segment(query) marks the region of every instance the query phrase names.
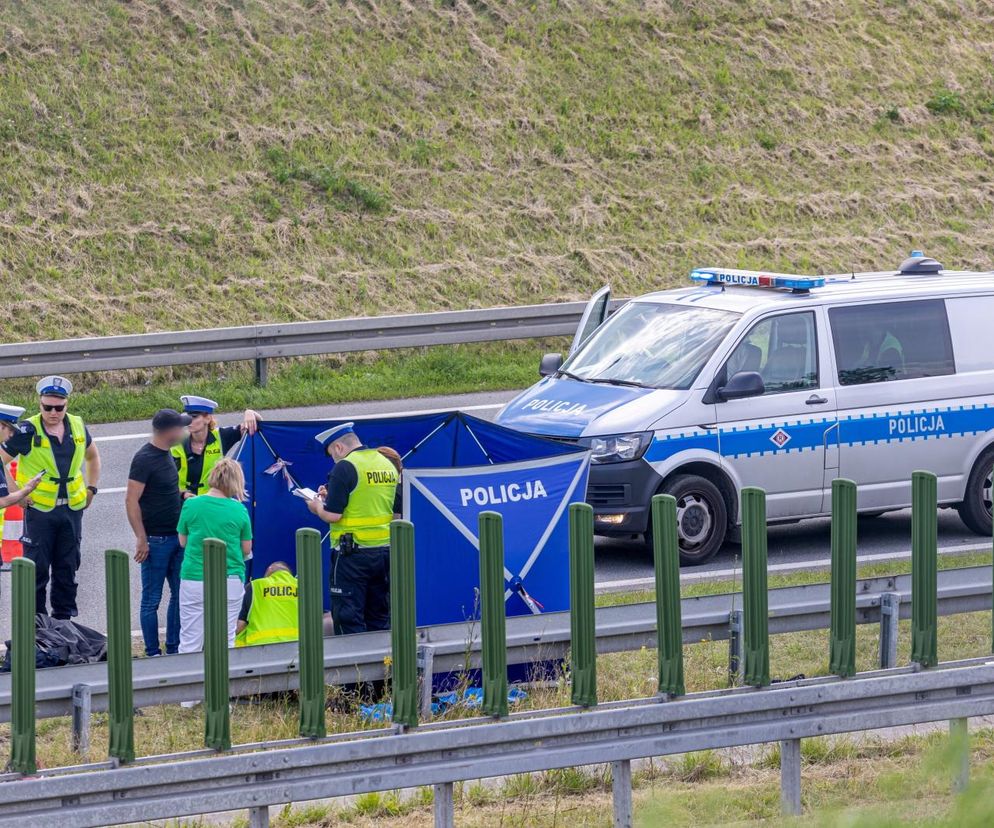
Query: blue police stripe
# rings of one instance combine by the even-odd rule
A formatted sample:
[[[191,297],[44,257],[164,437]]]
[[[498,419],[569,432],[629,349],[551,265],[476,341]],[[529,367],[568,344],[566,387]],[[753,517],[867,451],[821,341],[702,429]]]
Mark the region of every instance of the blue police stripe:
[[[787,421],[760,426],[699,430],[656,437],[646,452],[645,460],[658,463],[684,451],[697,450],[718,453],[725,457],[748,457],[814,450],[826,444],[849,446],[932,439],[980,434],[994,429],[994,407],[985,405],[919,410],[902,410],[880,414],[849,416],[839,420]],[[778,447],[771,439],[781,428],[790,437],[784,447]],[[838,429],[832,428],[838,422]]]

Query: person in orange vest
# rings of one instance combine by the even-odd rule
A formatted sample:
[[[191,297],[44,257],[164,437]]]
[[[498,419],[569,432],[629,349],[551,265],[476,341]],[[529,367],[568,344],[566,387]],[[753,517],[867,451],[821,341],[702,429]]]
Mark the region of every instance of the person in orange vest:
[[[26,482],[23,486],[19,487],[13,478],[8,478],[4,465],[0,462],[0,523],[2,523],[2,510],[21,503],[28,498],[37,486],[44,474],[40,473]],[[18,422],[25,409],[20,407],[0,404],[0,443],[4,443],[19,432]]]

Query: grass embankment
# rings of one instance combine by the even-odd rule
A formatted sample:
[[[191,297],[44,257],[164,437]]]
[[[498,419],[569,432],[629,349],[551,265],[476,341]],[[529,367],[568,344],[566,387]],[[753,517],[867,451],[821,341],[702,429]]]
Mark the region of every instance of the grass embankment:
[[[805,740],[805,806],[823,811],[824,824],[833,824],[835,810],[846,809],[846,819],[853,818],[852,807],[867,805],[868,819],[921,813],[937,818],[958,813],[946,781],[951,771],[940,769],[945,742],[937,736],[871,740],[858,736]],[[730,820],[773,821],[779,808],[775,749],[764,747],[740,751],[699,753],[656,760],[636,773],[637,803],[646,810],[646,825],[657,824],[655,814],[666,815],[665,824],[712,824]],[[559,825],[566,819],[578,825],[610,825],[609,779],[604,772],[581,768],[513,778],[493,784],[469,783],[459,787],[460,825]],[[429,794],[420,791],[413,797],[396,794],[368,795],[344,806],[322,805],[289,814],[282,825],[378,824],[402,826],[430,824]],[[145,708],[136,719],[136,745],[141,756],[195,749],[202,745],[202,712],[171,707]],[[604,701],[643,697],[656,691],[656,653],[650,649],[602,656],[598,659],[599,698]],[[776,636],[771,639],[771,673],[776,678],[825,675],[828,668],[828,632],[821,630]],[[231,720],[235,744],[295,737],[298,711],[292,702],[235,706]],[[944,661],[981,656],[990,652],[990,612],[980,612],[940,618],[939,653]],[[727,641],[708,641],[684,648],[687,692],[717,689],[727,685]],[[38,757],[43,767],[78,763],[70,747],[70,722],[64,718],[38,722]],[[565,678],[552,687],[532,688],[521,709],[538,709],[569,704],[569,685]],[[994,771],[984,761],[994,754],[994,732],[984,731],[972,746],[978,782],[994,786]],[[877,626],[857,626],[857,670],[874,669],[877,657]],[[329,733],[383,726],[366,724],[356,714],[328,712]],[[95,715],[90,759],[96,761],[106,755],[106,715]],[[940,557],[943,568],[990,563],[989,552]],[[824,580],[824,572],[771,576],[770,588]],[[909,561],[859,567],[860,578],[909,571]],[[737,590],[732,582],[687,585],[684,596]],[[652,592],[599,596],[600,604],[652,599]],[[909,662],[910,622],[902,621],[898,663]],[[10,733],[6,725],[0,731],[0,752]],[[456,710],[449,715],[463,717],[474,713]]]
[[[924,0],[874,6],[852,0],[812,5],[783,0],[746,5],[728,0],[644,4],[628,0],[577,0],[518,5],[450,0],[412,4],[403,0],[245,2],[53,0],[5,7],[0,55],[0,341],[12,341],[557,300],[582,296],[607,281],[622,295],[673,285],[694,265],[713,262],[801,271],[893,266],[915,245],[953,266],[988,267],[994,121],[993,28],[989,8]],[[242,382],[244,374],[219,366],[207,375]]]

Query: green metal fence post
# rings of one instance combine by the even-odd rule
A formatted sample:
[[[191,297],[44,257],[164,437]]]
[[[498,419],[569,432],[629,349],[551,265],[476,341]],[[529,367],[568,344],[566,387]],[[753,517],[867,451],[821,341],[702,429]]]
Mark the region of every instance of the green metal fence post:
[[[911,660],[924,667],[934,666],[938,662],[937,653],[937,477],[930,472],[914,471],[912,477],[912,623]]]
[[[105,550],[105,573],[107,625],[107,648],[109,755],[122,763],[129,763],[135,760],[134,735],[134,715],[131,634],[129,556],[121,550]]]
[[[571,699],[573,704],[585,707],[595,706],[597,702],[596,645],[594,588],[594,519],[592,506],[585,503],[572,503],[569,508],[570,601],[571,653]]]
[[[481,611],[481,650],[484,695],[482,709],[488,715],[500,717],[508,715],[508,684],[507,680],[504,558],[502,516],[494,511],[483,511],[479,516]]]
[[[229,698],[227,595],[227,579],[226,546],[222,540],[209,538],[203,542],[204,568],[204,681],[205,746],[222,752],[231,748]]]
[[[410,727],[418,725],[417,638],[416,623],[414,526],[409,521],[393,520],[390,530],[390,604],[391,618],[392,678],[393,722]],[[430,684],[432,676],[426,675],[424,680]]]
[[[741,492],[743,569],[743,642],[744,684],[760,687],[770,685],[767,574],[767,537],[765,492],[760,488],[746,487]]]
[[[21,557],[12,562],[12,596],[11,679],[12,696],[11,713],[11,756],[9,767],[11,771],[23,774],[33,774],[37,771],[36,760],[35,697],[36,690],[35,677],[36,662],[35,651],[36,628],[35,613],[35,566],[32,560]]]
[[[676,501],[673,496],[660,494],[652,498],[651,512],[654,552],[658,649],[658,693],[674,696],[685,695],[679,561]]]
[[[829,667],[830,673],[849,678],[855,674],[856,618],[857,488],[853,481],[837,478],[832,484],[831,557],[831,613]]]
[[[299,736],[307,738],[322,738],[326,736],[323,627],[323,594],[326,587],[322,579],[321,534],[313,528],[299,528],[296,534],[296,561],[298,585],[298,650],[300,687],[299,692]]]

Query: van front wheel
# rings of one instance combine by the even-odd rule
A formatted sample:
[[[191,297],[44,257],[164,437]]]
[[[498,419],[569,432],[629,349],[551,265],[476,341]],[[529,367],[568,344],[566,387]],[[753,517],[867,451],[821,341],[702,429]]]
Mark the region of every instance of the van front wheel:
[[[994,491],[994,445],[985,450],[976,462],[968,479],[963,501],[957,507],[960,517],[970,530],[980,535],[990,536],[992,532],[992,506]]]
[[[675,497],[677,509],[677,529],[681,565],[700,565],[712,558],[724,542],[727,530],[727,508],[720,490],[710,481],[703,477],[689,474],[676,476],[666,484],[661,491]],[[651,522],[645,537],[647,546],[652,547]]]

